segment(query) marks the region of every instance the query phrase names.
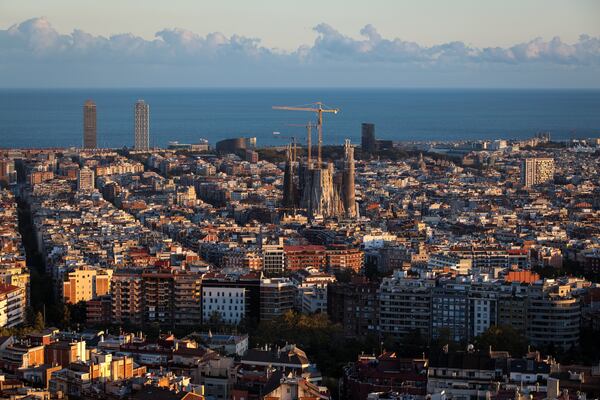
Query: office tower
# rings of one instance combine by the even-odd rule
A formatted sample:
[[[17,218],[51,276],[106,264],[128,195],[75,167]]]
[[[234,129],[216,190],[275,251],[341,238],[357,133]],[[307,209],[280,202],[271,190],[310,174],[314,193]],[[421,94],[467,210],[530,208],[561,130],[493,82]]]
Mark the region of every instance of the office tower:
[[[361,140],[361,147],[363,154],[367,155],[371,155],[377,152],[377,141],[375,137],[375,128],[374,124],[370,123],[362,123]]]
[[[96,104],[92,100],[88,100],[84,103],[83,110],[83,147],[87,149],[93,149],[97,147],[97,134],[96,111]]]
[[[77,186],[78,190],[83,191],[92,191],[95,187],[94,176],[94,172],[89,168],[85,166],[78,171]]]
[[[135,122],[134,131],[134,146],[135,150],[149,150],[149,105],[143,100],[138,100],[135,104],[135,114],[134,118]]]
[[[345,212],[345,216],[349,218],[357,217],[355,195],[355,176],[354,153],[354,148],[350,145],[350,141],[346,140],[344,148],[345,152],[344,163],[344,167],[342,181],[342,192],[343,204]]]
[[[531,187],[535,185],[547,183],[553,181],[555,167],[554,166],[554,160],[551,158],[524,158],[521,163],[521,182],[526,187]]]

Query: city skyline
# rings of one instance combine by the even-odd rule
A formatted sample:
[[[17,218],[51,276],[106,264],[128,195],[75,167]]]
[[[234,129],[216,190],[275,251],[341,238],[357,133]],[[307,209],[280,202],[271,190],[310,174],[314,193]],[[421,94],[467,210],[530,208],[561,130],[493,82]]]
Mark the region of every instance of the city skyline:
[[[0,399],[71,400],[575,400],[600,399],[600,43],[600,0],[507,0],[499,3],[478,0],[258,1],[140,0],[89,2],[71,0],[0,2]]]

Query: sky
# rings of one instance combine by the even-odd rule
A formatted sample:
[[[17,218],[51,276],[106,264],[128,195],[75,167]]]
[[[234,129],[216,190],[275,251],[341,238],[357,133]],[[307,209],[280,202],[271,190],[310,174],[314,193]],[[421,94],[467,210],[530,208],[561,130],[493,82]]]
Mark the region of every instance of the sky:
[[[155,0],[100,1],[84,0],[0,0],[0,87],[289,87],[304,86],[401,87],[600,88],[600,0],[514,0],[492,1],[473,0],[435,1],[369,0],[288,1],[263,0],[245,1]]]

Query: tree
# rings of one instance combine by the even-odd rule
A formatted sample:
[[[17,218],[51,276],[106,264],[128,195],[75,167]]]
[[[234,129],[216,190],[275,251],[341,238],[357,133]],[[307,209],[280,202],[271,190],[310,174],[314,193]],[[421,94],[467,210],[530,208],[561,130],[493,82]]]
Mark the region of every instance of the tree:
[[[66,328],[70,327],[71,325],[71,314],[70,309],[67,304],[63,303],[62,303],[58,305],[58,316],[61,327]]]
[[[42,331],[45,327],[45,323],[44,318],[42,313],[38,311],[35,315],[35,316],[33,324],[33,329],[36,331]]]
[[[487,351],[490,349],[501,351],[507,351],[513,356],[519,357],[525,354],[527,350],[527,342],[525,338],[511,326],[503,325],[493,325],[475,339],[475,347],[481,351]]]

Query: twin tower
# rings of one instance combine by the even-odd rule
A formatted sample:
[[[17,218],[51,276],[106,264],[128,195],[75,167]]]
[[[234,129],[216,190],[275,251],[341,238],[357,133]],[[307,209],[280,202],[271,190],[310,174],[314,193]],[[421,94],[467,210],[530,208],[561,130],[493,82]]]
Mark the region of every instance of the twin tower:
[[[300,163],[295,160],[295,149],[288,148],[284,177],[283,202],[283,207],[289,209],[303,208],[307,210],[308,215],[311,219],[336,217],[340,218],[354,218],[358,217],[355,195],[355,178],[354,149],[347,139],[344,146],[344,157],[341,163],[341,169],[336,172],[333,163],[328,162],[317,165],[308,157],[305,163]]]
[[[135,103],[134,110],[134,150],[149,150],[149,105],[143,100],[139,100]],[[95,102],[91,100],[87,100],[84,104],[83,109],[83,147],[86,149],[93,149],[97,148],[97,125],[96,106]]]

